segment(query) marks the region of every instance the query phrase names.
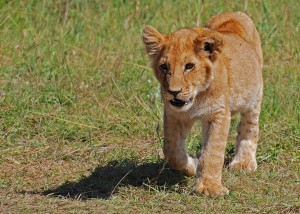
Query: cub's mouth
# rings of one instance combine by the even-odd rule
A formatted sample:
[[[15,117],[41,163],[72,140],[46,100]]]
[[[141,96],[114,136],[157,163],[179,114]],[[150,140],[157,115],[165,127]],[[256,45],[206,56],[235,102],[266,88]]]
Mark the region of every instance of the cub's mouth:
[[[183,107],[181,106],[188,105],[193,100],[192,96],[189,100],[182,100],[175,98],[172,100],[170,100],[171,105],[178,107]]]

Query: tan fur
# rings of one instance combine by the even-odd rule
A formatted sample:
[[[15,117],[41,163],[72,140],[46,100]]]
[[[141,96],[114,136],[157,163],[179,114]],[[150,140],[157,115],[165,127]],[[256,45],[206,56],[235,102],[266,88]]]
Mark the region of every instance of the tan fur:
[[[228,189],[221,184],[221,178],[224,159],[224,154],[230,125],[231,115],[238,112],[242,115],[238,130],[235,156],[229,167],[233,169],[242,169],[252,171],[256,169],[256,152],[259,130],[258,123],[263,90],[262,71],[263,62],[261,44],[258,33],[252,21],[246,14],[239,12],[229,12],[211,17],[204,28],[197,27],[190,29],[182,29],[170,34],[162,34],[152,27],[146,26],[143,31],[143,39],[147,52],[151,59],[153,71],[161,86],[161,91],[164,104],[164,153],[166,161],[174,168],[185,173],[189,176],[196,176],[194,188],[195,193],[203,193],[207,195],[216,196],[228,193]],[[199,119],[202,121],[202,129],[203,145],[198,158],[191,157],[185,150],[184,142],[194,122]]]

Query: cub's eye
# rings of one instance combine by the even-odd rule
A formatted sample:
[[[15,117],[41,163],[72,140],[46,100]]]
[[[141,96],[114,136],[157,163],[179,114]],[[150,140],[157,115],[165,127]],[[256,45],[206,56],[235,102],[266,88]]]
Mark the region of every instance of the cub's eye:
[[[185,70],[189,70],[194,68],[195,65],[192,63],[187,63],[185,66]]]
[[[168,65],[166,64],[160,64],[159,66],[160,70],[166,73],[167,71],[168,73]]]

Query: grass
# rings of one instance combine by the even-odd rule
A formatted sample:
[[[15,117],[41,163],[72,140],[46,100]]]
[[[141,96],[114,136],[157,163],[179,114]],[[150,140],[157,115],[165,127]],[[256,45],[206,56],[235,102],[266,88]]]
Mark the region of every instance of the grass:
[[[300,78],[299,74],[300,52],[300,26],[299,1],[218,1],[149,1],[108,1],[48,0],[7,1],[1,0],[0,6],[0,213],[33,213],[37,212],[66,213],[217,213],[299,213],[300,135]],[[259,167],[255,173],[231,172],[224,168],[223,183],[232,190],[228,196],[216,199],[193,195],[190,190],[194,181],[171,169],[163,162],[161,153],[162,137],[162,105],[160,101],[158,84],[148,66],[149,62],[141,41],[141,30],[144,24],[153,25],[163,32],[169,32],[184,27],[203,25],[210,16],[227,11],[245,11],[252,17],[260,33],[263,45],[265,64],[263,73],[265,86],[262,113],[260,123],[261,133],[257,156]],[[188,150],[195,154],[201,145],[200,127],[197,123],[189,137]],[[235,128],[238,121],[237,116],[233,119],[226,160],[232,157]]]

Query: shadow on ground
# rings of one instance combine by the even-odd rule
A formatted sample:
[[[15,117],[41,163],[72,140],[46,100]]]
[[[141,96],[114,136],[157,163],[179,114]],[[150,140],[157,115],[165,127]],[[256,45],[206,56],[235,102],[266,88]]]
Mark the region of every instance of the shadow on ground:
[[[57,188],[48,190],[41,193],[44,195],[49,195],[59,197],[64,197],[85,200],[96,198],[108,199],[112,195],[118,192],[118,188],[122,186],[130,186],[148,188],[155,185],[155,188],[161,188],[165,190],[171,189],[173,185],[187,183],[186,177],[182,174],[165,165],[163,161],[152,163],[146,163],[139,165],[138,163],[128,160],[123,160],[121,161],[115,161],[111,162],[105,166],[100,166],[95,169],[90,176],[84,177],[80,180],[76,182],[67,182]]]

